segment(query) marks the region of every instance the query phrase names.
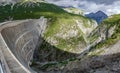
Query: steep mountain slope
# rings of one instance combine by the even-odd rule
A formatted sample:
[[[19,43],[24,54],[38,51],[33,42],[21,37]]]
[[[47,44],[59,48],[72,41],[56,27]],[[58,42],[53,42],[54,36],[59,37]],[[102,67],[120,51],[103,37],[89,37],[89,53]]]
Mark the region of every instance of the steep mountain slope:
[[[67,71],[65,73],[79,72],[80,73],[119,73],[120,71],[120,50],[119,52],[120,46],[120,28],[119,30],[120,26],[120,14],[116,15],[113,15],[111,16],[107,19],[103,21],[101,25],[100,25],[94,30],[93,31],[90,35],[89,37],[96,38],[93,43],[94,43],[96,44],[92,47],[90,48],[92,49],[87,52],[89,53],[86,53],[83,57],[78,60],[71,62],[68,64],[67,65],[65,68]],[[95,42],[98,41],[99,38],[100,40],[99,42]]]
[[[45,69],[47,68],[49,63],[51,64],[51,63],[55,62],[55,64],[59,62],[63,63],[62,64],[66,63],[66,59],[68,59],[73,60],[75,56],[76,56],[82,52],[83,51],[84,51],[87,46],[89,42],[90,41],[86,38],[91,32],[92,31],[97,27],[97,23],[94,21],[83,16],[69,13],[65,11],[59,7],[55,5],[41,2],[42,3],[36,2],[29,2],[25,1],[27,2],[22,2],[14,4],[9,4],[1,5],[0,8],[0,20],[1,22],[11,20],[15,20],[32,19],[37,19],[43,16],[48,19],[47,23],[47,27],[43,32],[45,33],[39,38],[42,38],[42,42],[39,43],[41,44],[35,47],[38,48],[35,53],[35,58],[33,61],[33,67],[34,65],[38,67],[38,69]],[[35,64],[37,63],[38,65]],[[42,62],[42,67],[41,65]]]
[[[48,18],[49,17],[54,17],[60,14],[61,15],[65,13],[65,11],[58,7],[52,4],[42,3],[36,2],[38,3],[30,2],[20,2],[22,3],[10,4],[6,5],[6,3],[4,6],[4,4],[0,6],[0,20],[2,21],[12,19],[14,20],[19,19],[19,20],[22,19],[31,19],[29,18],[33,19],[36,18],[40,18],[40,16],[43,16]]]
[[[111,16],[107,19],[103,21],[101,25],[100,25],[95,29],[93,33],[91,33],[89,37],[91,41],[91,42],[95,42],[97,38],[98,39],[101,39],[102,41],[107,40],[106,43],[110,45],[110,42],[112,44],[113,43],[118,40],[119,40],[120,36],[119,38],[120,34],[120,29],[119,31],[120,25],[120,23],[119,25],[120,21],[120,15],[119,14],[117,15],[113,15]],[[102,42],[104,45],[106,44]]]
[[[119,46],[120,36],[120,14],[117,15],[113,15],[108,18],[109,19],[104,20],[104,22],[100,25],[102,26],[99,26],[97,30],[101,31],[100,32],[100,36],[98,37],[101,37],[101,42],[100,42],[96,45],[92,47],[95,48],[100,51],[102,50],[105,51],[100,53],[103,55],[106,54],[114,54],[119,53],[118,49],[119,51],[119,47],[116,47]],[[107,51],[109,50],[109,52],[105,52]],[[96,55],[98,52],[97,50]],[[93,35],[92,37],[94,37]],[[115,44],[116,46],[114,46]]]
[[[95,13],[86,14],[85,16],[92,19],[96,20],[99,24],[105,19],[109,17],[104,13],[105,12],[99,11]]]
[[[37,19],[43,16],[48,19],[47,20],[47,27],[42,31],[40,32],[44,32],[39,38],[39,45],[36,46],[36,50],[35,52],[34,59],[30,62],[32,62],[31,67],[36,70],[39,71],[39,70],[48,71],[48,73],[119,73],[120,71],[120,66],[119,68],[120,62],[120,50],[119,52],[120,42],[120,14],[111,16],[107,19],[102,22],[98,27],[96,22],[90,19],[83,16],[70,13],[67,12],[59,7],[55,5],[41,2],[42,3],[36,2],[32,2],[24,1],[26,2],[22,2],[14,4],[2,4],[0,7],[0,20],[1,22],[11,20],[16,20],[33,19]],[[101,15],[103,15],[103,13],[99,12],[95,14],[100,16],[101,17],[96,17],[102,19]],[[44,28],[39,26],[40,28]],[[40,23],[42,22],[37,22]]]
[[[9,20],[13,19],[12,20],[20,19],[18,20],[23,19],[29,19],[40,18],[40,16],[45,16],[43,17],[49,18],[48,27],[45,32],[44,36],[47,41],[50,41],[48,42],[57,46],[59,46],[59,48],[63,48],[63,47],[58,44],[57,45],[58,41],[62,44],[64,42],[64,46],[69,44],[65,41],[69,40],[67,41],[71,42],[75,42],[73,43],[69,43],[70,44],[76,44],[74,43],[79,44],[80,44],[80,41],[78,43],[77,40],[83,40],[81,41],[84,42],[84,46],[86,46],[87,42],[85,37],[87,37],[87,36],[97,25],[94,21],[82,16],[68,13],[62,9],[52,4],[42,3],[36,2],[38,3],[29,2],[26,2],[22,3],[17,3],[13,5],[11,4],[3,6],[0,6],[0,20],[2,21]],[[65,46],[64,47],[64,48],[68,48],[68,46],[65,47]],[[71,46],[69,45],[69,46],[70,48]],[[85,28],[87,29],[84,29]]]

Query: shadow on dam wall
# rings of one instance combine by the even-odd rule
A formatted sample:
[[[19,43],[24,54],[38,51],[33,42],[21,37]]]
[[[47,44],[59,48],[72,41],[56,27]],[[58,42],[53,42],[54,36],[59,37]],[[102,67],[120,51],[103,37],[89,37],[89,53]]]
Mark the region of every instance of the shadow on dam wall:
[[[54,46],[50,44],[46,41],[45,41],[43,37],[41,37],[42,33],[40,33],[44,30],[43,28],[46,25],[39,24],[40,28],[38,30],[38,25],[38,24],[35,24],[36,21],[34,21],[30,20],[32,21],[21,23],[22,24],[17,24],[17,25],[4,28],[1,32],[1,34],[3,37],[6,43],[10,50],[16,58],[21,64],[22,65],[28,70],[32,73],[35,73],[30,67],[31,60],[39,61],[40,63],[51,62],[62,61],[67,59],[70,58],[77,56],[77,54],[70,53],[59,49]],[[42,28],[41,26],[42,26],[43,26]],[[34,57],[33,55],[34,53]],[[42,23],[42,20],[41,21]]]

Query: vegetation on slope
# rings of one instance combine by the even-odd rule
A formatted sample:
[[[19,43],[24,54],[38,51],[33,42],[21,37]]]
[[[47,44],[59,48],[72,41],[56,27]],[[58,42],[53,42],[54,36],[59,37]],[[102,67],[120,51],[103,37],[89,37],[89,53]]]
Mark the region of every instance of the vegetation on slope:
[[[41,17],[42,16],[47,17],[45,18],[50,18],[49,22],[47,23],[49,24],[44,35],[44,38],[50,43],[63,50],[70,51],[70,50],[73,51],[73,47],[75,52],[76,51],[75,48],[78,49],[79,44],[83,45],[81,46],[84,46],[79,48],[84,48],[86,46],[86,42],[84,40],[85,36],[81,30],[78,26],[75,20],[79,20],[81,24],[82,25],[86,28],[91,28],[92,25],[94,25],[93,21],[87,18],[80,15],[72,14],[65,11],[59,7],[55,5],[41,2],[31,2],[25,1],[27,2],[22,2],[14,4],[15,5],[10,4],[6,5],[1,5],[0,8],[0,19],[1,23],[3,21],[9,20],[13,19],[11,20],[30,19],[36,19]],[[58,43],[53,43],[55,41]],[[64,37],[60,37],[62,36],[64,35]],[[52,42],[50,40],[51,38]],[[75,33],[77,34],[74,34]]]
[[[114,14],[116,15],[112,15],[107,19],[103,21],[106,23],[115,23],[120,21],[120,14]]]
[[[108,25],[107,26],[108,31],[109,29],[115,26],[114,32],[111,37],[108,38],[104,41],[100,43],[96,46],[96,48],[100,48],[106,46],[107,47],[114,44],[118,41],[120,40],[120,14],[118,15],[114,15],[107,19],[103,22],[104,25]]]
[[[33,19],[37,19],[43,16],[47,18],[48,18],[48,25],[43,37],[42,37],[46,41],[41,44],[40,45],[38,53],[39,55],[39,61],[43,61],[41,59],[41,53],[43,52],[43,57],[46,61],[61,61],[66,59],[69,58],[74,57],[70,55],[68,57],[68,53],[80,53],[80,51],[86,47],[87,43],[85,40],[86,38],[86,34],[83,33],[83,32],[78,25],[75,20],[79,20],[79,25],[85,26],[84,27],[89,29],[94,27],[94,22],[91,20],[87,18],[80,15],[72,14],[65,11],[59,7],[55,5],[41,2],[43,3],[35,2],[37,3],[31,2],[20,2],[22,3],[17,3],[13,5],[12,4],[4,5],[0,6],[0,22],[13,19],[11,20]],[[58,50],[65,51],[61,53],[58,51],[54,49],[60,49]],[[52,55],[48,52],[52,52],[51,51],[55,53]],[[47,58],[44,58],[44,54],[45,56],[48,54]],[[51,44],[49,45],[45,44],[47,43]],[[48,53],[45,55],[44,53]],[[52,51],[53,50],[55,51]]]
[[[113,15],[111,16],[107,19],[102,22],[102,24],[97,27],[94,31],[92,35],[91,34],[89,38],[91,39],[94,38],[94,42],[93,40],[94,43],[96,39],[97,40],[100,36],[101,33],[103,34],[101,35],[104,35],[105,40],[104,38],[104,40],[100,40],[102,41],[100,42],[94,46],[90,48],[92,48],[92,50],[89,54],[89,55],[96,56],[105,51],[104,50],[104,49],[101,48],[107,48],[113,45],[118,41],[120,41],[120,14],[116,15]],[[110,34],[111,34],[111,36],[107,36]],[[99,31],[101,30],[101,32]],[[102,38],[102,36],[100,37]]]
[[[14,20],[19,19],[30,19],[30,18],[32,19],[36,18],[40,18],[40,16],[44,16],[48,18],[50,17],[51,18],[52,17],[53,18],[57,16],[61,17],[64,13],[65,15],[65,11],[57,6],[56,6],[52,4],[42,3],[37,2],[39,3],[27,2],[20,2],[22,3],[17,3],[13,5],[11,4],[2,6],[4,5],[1,5],[0,8],[0,20],[3,21],[6,19],[6,20],[10,18],[13,18]]]

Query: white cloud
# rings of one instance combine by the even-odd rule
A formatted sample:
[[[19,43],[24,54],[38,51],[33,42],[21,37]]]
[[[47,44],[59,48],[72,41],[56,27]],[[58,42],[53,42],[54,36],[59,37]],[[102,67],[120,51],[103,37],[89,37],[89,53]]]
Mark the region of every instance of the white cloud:
[[[120,1],[114,1],[113,3],[109,4],[102,3],[102,5],[100,2],[100,4],[90,1],[83,0],[85,1],[81,0],[62,0],[56,1],[48,0],[48,2],[56,4],[60,6],[72,6],[78,8],[79,8],[85,11],[85,13],[94,12],[96,12],[100,10],[108,14],[109,15],[116,14],[120,13],[120,9],[119,4],[120,6]]]
[[[80,1],[68,0],[62,0],[56,1],[48,0],[48,2],[53,3],[60,6],[78,6],[79,2]]]
[[[106,6],[106,8],[105,8],[107,13],[111,15],[112,14],[119,14],[120,13],[120,9],[119,4],[120,6],[120,1],[117,1],[115,2],[111,5]]]

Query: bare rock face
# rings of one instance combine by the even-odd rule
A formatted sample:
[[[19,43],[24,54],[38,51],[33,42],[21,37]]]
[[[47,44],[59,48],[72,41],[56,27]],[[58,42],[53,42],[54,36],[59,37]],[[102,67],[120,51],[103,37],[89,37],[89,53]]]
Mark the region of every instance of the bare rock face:
[[[120,42],[120,33],[119,29],[120,25],[120,20],[118,20],[111,22],[113,21],[107,21],[110,19],[108,19],[99,26],[92,32],[88,38],[90,38],[92,42],[93,43],[96,45],[91,48],[92,50],[87,52],[89,53],[82,58],[77,61],[75,61],[68,63],[65,67],[66,70],[70,71],[77,70],[75,71],[82,70],[86,71],[86,73],[119,73],[120,71],[120,53],[119,49],[120,45],[119,46]],[[115,19],[114,17],[113,19]],[[95,42],[96,41],[98,42]]]
[[[98,60],[94,60],[90,62],[90,68],[94,69],[101,68],[102,68],[106,65],[104,63]]]
[[[90,54],[85,57],[82,59],[78,61],[74,61],[67,64],[65,68],[65,70],[72,71],[76,70],[74,71],[79,71],[81,73],[82,73],[81,71],[85,71],[85,73],[119,73],[120,71],[120,52],[116,50],[118,49],[116,48],[120,49],[118,47],[114,48],[115,46],[119,46],[120,42],[118,40],[118,42],[111,46],[107,48],[101,49],[97,49],[100,50],[105,50],[99,54],[97,52],[95,56],[95,51],[94,53],[93,51],[94,55],[90,55]],[[112,49],[115,50],[117,51],[112,52]],[[109,49],[109,53],[108,51],[107,49]],[[110,52],[111,50],[111,54]]]
[[[110,43],[112,42],[108,40],[109,38],[113,39],[117,38],[118,41],[119,39],[119,34],[115,34],[116,32],[119,33],[119,31],[117,27],[119,24],[118,25],[113,27],[108,25],[109,24],[104,24],[96,28],[98,26],[96,22],[87,18],[83,17],[76,16],[74,17],[64,15],[62,19],[62,17],[56,17],[55,19],[49,20],[51,21],[49,25],[47,25],[47,19],[45,18],[41,18],[37,20],[38,19],[27,20],[24,22],[18,23],[18,21],[12,21],[15,23],[9,22],[4,25],[0,25],[1,36],[3,37],[3,40],[10,51],[10,53],[12,53],[19,64],[26,69],[31,72],[34,73],[32,69],[31,69],[29,65],[31,64],[31,66],[40,71],[44,71],[50,73],[77,73],[102,73],[100,72],[107,73],[114,72],[119,73],[120,69],[119,64],[119,47],[120,42],[115,43],[116,40],[112,40],[113,44],[111,45],[109,47],[109,41]],[[96,49],[93,45],[92,49],[92,51],[88,45],[89,44],[93,44],[98,47],[100,42],[100,47],[102,42],[103,42],[103,47],[97,48]],[[75,58],[79,55],[83,57],[79,59]],[[116,36],[112,35],[114,34],[118,36]],[[86,50],[87,48],[87,52],[86,54]],[[32,11],[29,12],[32,13]],[[107,44],[106,41],[106,39],[107,40]],[[31,1],[30,4],[32,3]]]

